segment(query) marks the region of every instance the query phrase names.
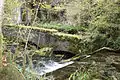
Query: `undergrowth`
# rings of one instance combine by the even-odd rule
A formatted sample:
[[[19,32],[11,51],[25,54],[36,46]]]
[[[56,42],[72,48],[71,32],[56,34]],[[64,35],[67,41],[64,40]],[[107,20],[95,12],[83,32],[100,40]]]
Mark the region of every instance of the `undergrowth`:
[[[79,33],[77,32],[79,31],[84,31],[82,32],[87,31],[87,28],[86,27],[78,26],[67,25],[58,23],[38,23],[40,24],[35,24],[39,27],[47,28],[52,29],[57,29],[59,31],[67,32],[73,34]]]

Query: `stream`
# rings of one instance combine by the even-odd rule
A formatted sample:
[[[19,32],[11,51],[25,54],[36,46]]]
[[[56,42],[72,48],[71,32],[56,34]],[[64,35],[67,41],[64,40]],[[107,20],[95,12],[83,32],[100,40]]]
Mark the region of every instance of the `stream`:
[[[26,72],[34,74],[38,76],[42,76],[47,74],[49,77],[52,73],[52,76],[55,76],[55,78],[59,76],[57,75],[62,76],[67,74],[68,76],[69,74],[68,78],[72,72],[73,73],[76,69],[77,67],[74,62],[75,61],[70,61],[64,62],[64,60],[66,60],[72,57],[73,56],[75,55],[69,52],[63,51],[53,51],[52,55],[53,54],[54,55],[48,56],[41,56],[38,54],[34,54],[31,59],[30,56],[31,55],[34,53],[30,50],[27,50],[28,57],[27,55],[26,60],[27,61],[26,64]],[[23,54],[21,53],[24,53],[22,49],[20,52],[21,56],[19,55],[17,59],[16,57],[16,63],[18,64],[18,68],[21,70],[23,68],[21,68],[23,65],[22,66],[23,62],[23,56],[22,58]],[[16,45],[12,45],[11,47],[11,45],[7,45],[7,47],[11,52],[13,54],[15,53]],[[59,57],[58,55],[59,53]],[[60,78],[62,78],[61,76]],[[71,65],[73,66],[70,66]]]
[[[43,75],[47,73],[52,72],[56,70],[64,67],[74,63],[73,61],[67,62],[62,63],[55,58],[45,57],[41,57],[37,60],[33,60],[33,67],[32,65],[33,70],[39,74],[39,75]]]
[[[44,56],[36,55],[34,56],[33,56],[32,60],[32,64],[29,63],[29,59],[26,66],[26,72],[31,73],[31,71],[33,75],[34,74],[38,76],[41,76],[46,75],[51,76],[51,75],[55,77],[55,78],[59,76],[57,75],[62,76],[66,74],[70,75],[72,70],[73,73],[75,69],[76,68],[72,69],[74,67],[70,67],[71,64],[72,66],[77,67],[74,65],[74,61],[62,62],[62,59],[61,61],[60,57],[53,56],[47,57],[49,56]],[[22,69],[21,66],[22,68],[22,62],[18,62],[19,68]],[[20,61],[23,61],[19,59],[17,59]],[[66,71],[67,69],[67,73]],[[64,72],[66,73],[63,73]]]

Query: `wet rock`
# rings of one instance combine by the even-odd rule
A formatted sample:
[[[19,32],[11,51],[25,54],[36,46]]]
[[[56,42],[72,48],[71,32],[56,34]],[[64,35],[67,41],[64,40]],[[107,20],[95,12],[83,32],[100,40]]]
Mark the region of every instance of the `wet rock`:
[[[37,64],[37,60],[33,60],[33,64]]]

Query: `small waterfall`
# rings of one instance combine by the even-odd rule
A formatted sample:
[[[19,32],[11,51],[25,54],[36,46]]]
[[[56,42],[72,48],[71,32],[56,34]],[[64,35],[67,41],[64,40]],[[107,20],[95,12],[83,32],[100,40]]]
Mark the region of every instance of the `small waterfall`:
[[[63,63],[55,61],[55,60],[47,58],[42,58],[36,61],[38,63],[34,64],[33,65],[33,72],[34,70],[36,74],[37,73],[39,75],[43,75],[47,73],[52,72],[56,70],[64,67],[74,63],[73,61],[67,62],[63,62]],[[27,71],[29,71],[30,70],[28,66]]]
[[[74,63],[73,61],[68,62],[64,63],[61,63],[55,62],[51,60],[49,60],[48,63],[43,63],[44,67],[43,65],[41,69],[41,67],[34,69],[40,74],[38,75],[43,75],[47,73],[52,72],[56,70],[64,67]]]

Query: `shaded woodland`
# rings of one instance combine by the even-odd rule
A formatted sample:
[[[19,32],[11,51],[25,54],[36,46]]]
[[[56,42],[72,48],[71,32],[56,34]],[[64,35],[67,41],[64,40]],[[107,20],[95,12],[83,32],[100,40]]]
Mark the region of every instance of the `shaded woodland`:
[[[120,80],[120,0],[0,0],[0,79],[3,80]]]

